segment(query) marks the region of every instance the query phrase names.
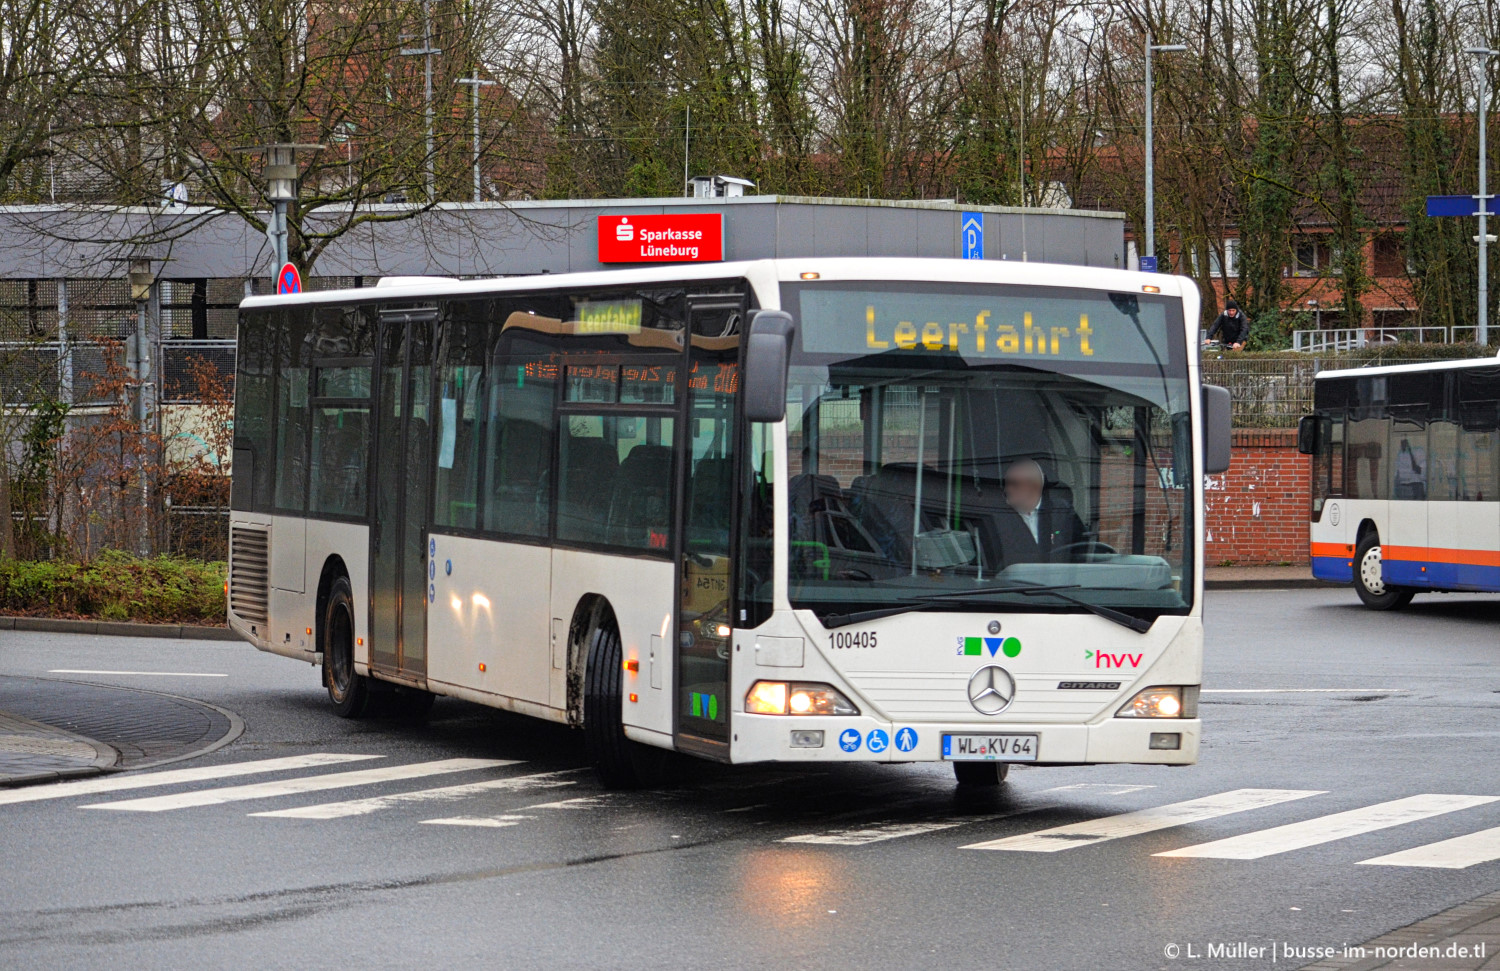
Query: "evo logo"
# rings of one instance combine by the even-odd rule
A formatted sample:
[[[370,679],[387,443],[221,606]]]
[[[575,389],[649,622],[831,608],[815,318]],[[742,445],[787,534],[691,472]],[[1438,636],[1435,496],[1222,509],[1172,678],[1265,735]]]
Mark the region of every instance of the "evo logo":
[[[1113,668],[1138,667],[1142,660],[1144,654],[1113,654],[1102,652],[1086,651],[1086,659],[1094,659],[1096,668],[1107,669]]]
[[[1016,658],[1023,649],[1020,640],[1015,637],[1000,638],[996,637],[964,637],[958,639],[958,656],[982,656],[986,651],[991,658],[1002,652],[1009,658]]]

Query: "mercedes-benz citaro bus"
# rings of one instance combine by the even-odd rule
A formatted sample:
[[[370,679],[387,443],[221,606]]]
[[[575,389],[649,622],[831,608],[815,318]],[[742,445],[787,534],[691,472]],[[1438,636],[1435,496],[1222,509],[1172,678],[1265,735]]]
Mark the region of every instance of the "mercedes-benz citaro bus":
[[[1403,608],[1417,592],[1500,592],[1500,359],[1493,358],[1329,371],[1315,375],[1314,414],[1301,419],[1298,449],[1312,456],[1310,550],[1313,573],[1318,578],[1351,584],[1365,605],[1376,610]]]
[[[401,278],[373,288],[245,299],[241,310],[234,437],[229,604],[231,626],[260,649],[319,664],[335,711],[356,718],[377,701],[420,706],[441,694],[581,727],[590,760],[607,786],[640,785],[669,749],[723,762],[952,761],[959,782],[996,784],[1010,764],[1193,763],[1198,755],[1202,640],[1202,475],[1228,466],[1228,393],[1200,386],[1196,360],[1199,296],[1186,278],[1063,266],[949,259],[784,259],[480,281]]]

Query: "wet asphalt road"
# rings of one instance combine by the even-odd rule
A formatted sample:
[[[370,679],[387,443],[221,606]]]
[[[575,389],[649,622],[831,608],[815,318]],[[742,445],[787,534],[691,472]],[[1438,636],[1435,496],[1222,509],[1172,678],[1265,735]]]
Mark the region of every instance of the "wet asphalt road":
[[[323,753],[371,758],[236,777],[0,806],[0,968],[240,967],[879,968],[1171,969],[1300,967],[1315,948],[1357,943],[1500,887],[1500,861],[1450,870],[1360,862],[1500,826],[1500,801],[1468,800],[1465,807],[1249,860],[1152,855],[1425,794],[1500,797],[1500,597],[1421,597],[1403,614],[1371,614],[1342,589],[1210,593],[1201,764],[1181,769],[1120,766],[1018,769],[998,792],[958,792],[945,765],[805,769],[687,765],[663,791],[607,794],[582,767],[581,738],[561,728],[442,698],[425,726],[395,719],[347,723],[328,713],[315,669],[236,644],[9,633],[0,638],[0,672],[167,691],[213,703],[243,718],[245,734],[222,750],[165,769],[202,768]],[[1289,791],[1270,805],[1051,852],[984,851],[965,846],[1249,788]],[[445,774],[145,812],[82,807],[459,758],[505,761]],[[1211,944],[1240,943],[1278,949],[1276,956],[1209,957]],[[57,669],[224,674],[228,677],[54,674]],[[439,799],[398,795],[482,782],[491,785]]]

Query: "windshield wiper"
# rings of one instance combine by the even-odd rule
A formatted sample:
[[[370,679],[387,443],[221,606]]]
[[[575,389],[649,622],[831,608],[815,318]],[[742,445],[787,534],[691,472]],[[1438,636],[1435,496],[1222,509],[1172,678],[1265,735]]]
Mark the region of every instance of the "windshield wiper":
[[[957,591],[935,594],[903,605],[829,616],[822,619],[824,626],[830,629],[882,618],[906,612],[923,610],[956,602],[970,602],[981,608],[991,608],[993,604],[979,599],[978,595],[990,592],[1010,592],[1028,596],[1049,595],[1081,607],[1096,615],[1143,634],[1150,630],[1152,622],[1067,594],[1062,591],[1082,589],[1079,584],[1053,585],[1027,584],[1013,581],[1009,584],[994,585],[967,591]]]
[[[1007,584],[990,586],[979,591],[965,591],[933,595],[932,599],[959,599],[972,598],[974,593],[987,591],[1019,593],[1026,596],[1049,595],[1084,608],[1092,613],[1126,627],[1138,633],[1147,633],[1153,623],[1114,609],[1100,605],[1069,595],[1062,591],[1084,589],[1078,584],[1045,585],[1028,583],[1021,581],[1011,581]]]

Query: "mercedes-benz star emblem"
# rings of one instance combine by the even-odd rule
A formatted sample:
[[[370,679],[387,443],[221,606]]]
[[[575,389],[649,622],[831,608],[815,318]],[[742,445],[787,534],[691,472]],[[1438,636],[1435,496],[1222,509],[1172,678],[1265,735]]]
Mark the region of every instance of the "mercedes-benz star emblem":
[[[1014,699],[1016,688],[1014,680],[1005,669],[996,665],[988,665],[978,669],[968,682],[968,697],[972,706],[979,712],[986,715],[995,715],[1007,709]]]

